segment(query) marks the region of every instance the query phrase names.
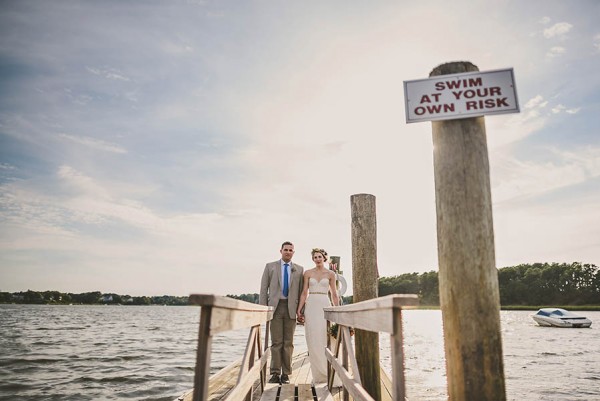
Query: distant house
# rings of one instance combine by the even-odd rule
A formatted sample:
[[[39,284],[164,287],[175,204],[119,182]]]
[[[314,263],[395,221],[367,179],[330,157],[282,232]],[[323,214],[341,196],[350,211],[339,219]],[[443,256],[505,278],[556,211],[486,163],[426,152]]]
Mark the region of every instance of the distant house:
[[[113,296],[111,295],[103,295],[100,300],[105,303],[112,302],[113,302]]]

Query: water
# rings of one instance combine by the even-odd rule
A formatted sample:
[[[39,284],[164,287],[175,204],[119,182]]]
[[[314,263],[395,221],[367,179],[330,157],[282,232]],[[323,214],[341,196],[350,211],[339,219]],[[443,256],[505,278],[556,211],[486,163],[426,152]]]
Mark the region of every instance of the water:
[[[28,400],[173,400],[192,387],[199,313],[198,307],[0,305],[0,400],[13,400],[17,398]],[[584,312],[594,323],[591,329],[562,329],[537,327],[526,311],[501,311],[505,372],[508,399],[521,401],[538,400],[600,400],[600,343],[597,328],[600,323],[600,312]],[[411,401],[422,400],[435,401],[447,399],[440,311],[414,310],[404,312],[407,393]],[[248,331],[242,330],[214,337],[213,344],[212,372],[241,357]],[[381,334],[382,364],[389,370],[389,337]],[[296,351],[306,350],[303,329],[299,327],[295,336]]]
[[[590,329],[566,329],[537,326],[530,317],[531,311],[501,311],[501,319],[505,377],[507,392],[507,399],[513,401],[560,401],[583,400],[587,401],[600,400],[600,339],[598,335],[600,324],[600,312],[579,312],[594,322]],[[405,374],[407,385],[407,394],[410,400],[429,401],[447,400],[441,310],[409,310],[403,312],[405,347]],[[389,357],[389,336],[381,335],[380,340],[382,351],[382,365],[391,373]]]

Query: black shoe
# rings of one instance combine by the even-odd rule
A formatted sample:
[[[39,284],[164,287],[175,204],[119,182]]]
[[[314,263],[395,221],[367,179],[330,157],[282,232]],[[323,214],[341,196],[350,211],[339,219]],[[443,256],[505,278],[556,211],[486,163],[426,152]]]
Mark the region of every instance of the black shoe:
[[[290,383],[289,376],[286,374],[282,374],[281,377],[281,384],[288,384]]]
[[[275,373],[276,374],[273,374],[269,380],[269,383],[275,383],[280,384],[280,378],[279,374]],[[288,381],[289,383],[289,380]]]

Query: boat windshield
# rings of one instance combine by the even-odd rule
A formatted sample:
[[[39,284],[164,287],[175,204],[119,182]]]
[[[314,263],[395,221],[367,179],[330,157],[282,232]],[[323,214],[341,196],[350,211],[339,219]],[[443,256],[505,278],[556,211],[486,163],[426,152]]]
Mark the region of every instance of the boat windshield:
[[[555,315],[553,316],[571,317],[575,317],[579,316],[575,314],[563,309],[557,308],[544,308],[539,310],[538,309],[537,315],[544,316],[548,316]]]

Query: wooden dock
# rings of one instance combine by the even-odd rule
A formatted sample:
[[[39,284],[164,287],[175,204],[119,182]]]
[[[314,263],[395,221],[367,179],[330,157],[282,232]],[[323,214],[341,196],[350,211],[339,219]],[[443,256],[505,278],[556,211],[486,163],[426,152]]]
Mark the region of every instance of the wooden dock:
[[[327,346],[323,350],[328,362],[328,383],[315,386],[311,385],[312,377],[307,353],[296,355],[292,362],[292,373],[289,384],[282,385],[267,383],[271,351],[269,345],[269,330],[274,308],[209,294],[195,294],[190,296],[191,303],[201,306],[194,384],[194,389],[178,398],[177,401],[251,401],[255,400],[270,401],[405,401],[404,363],[401,308],[418,304],[417,295],[392,295],[345,306],[324,308],[324,317],[327,321],[338,325],[337,338],[329,337]],[[372,386],[379,386],[376,399],[365,390],[355,354],[351,328],[375,332],[385,332],[390,334],[391,346],[392,373],[393,381],[379,365],[380,377],[376,383],[368,382]],[[219,333],[243,328],[250,328],[244,355],[241,359],[209,377],[213,336]],[[333,386],[336,376],[341,383],[341,387]],[[261,327],[264,323],[265,327],[264,343],[261,334]]]
[[[292,363],[293,372],[290,378],[290,384],[279,385],[267,383],[261,395],[260,379],[255,382],[252,389],[253,399],[263,401],[343,401],[342,387],[333,387],[330,392],[325,383],[316,385],[311,385],[312,378],[310,368],[310,363],[307,352],[303,352],[294,356]],[[228,366],[209,378],[208,401],[222,401],[226,400],[231,391],[236,385],[242,361],[241,359]],[[382,368],[381,375],[382,401],[392,401],[392,383],[387,373]],[[193,390],[190,390],[174,401],[193,401]]]

